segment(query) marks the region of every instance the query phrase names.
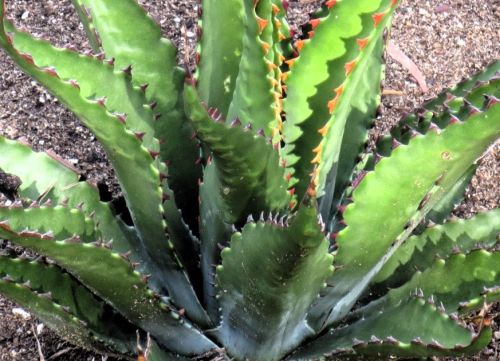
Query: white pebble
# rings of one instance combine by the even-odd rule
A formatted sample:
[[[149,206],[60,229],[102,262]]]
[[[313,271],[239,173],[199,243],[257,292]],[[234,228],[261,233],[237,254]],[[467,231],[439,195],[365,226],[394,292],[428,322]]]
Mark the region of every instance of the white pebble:
[[[28,312],[21,308],[13,308],[12,311],[13,314],[20,317],[25,320],[27,320],[31,319],[31,315]]]

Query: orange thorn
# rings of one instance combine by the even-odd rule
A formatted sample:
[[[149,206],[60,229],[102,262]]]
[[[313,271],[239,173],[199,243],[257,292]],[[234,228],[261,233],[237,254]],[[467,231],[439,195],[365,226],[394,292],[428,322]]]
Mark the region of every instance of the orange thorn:
[[[296,187],[292,188],[288,190],[289,194],[293,196],[295,194],[295,190],[297,190],[294,188]]]
[[[284,36],[281,32],[279,32],[278,37],[280,41],[285,40],[286,38],[285,34]]]
[[[311,159],[311,164],[319,164],[321,159],[321,153],[317,153],[317,154],[313,159],[312,161]]]
[[[391,5],[389,6],[393,7],[397,5],[399,0],[392,0],[391,3]]]
[[[368,38],[361,39],[357,39],[357,43],[361,51],[362,50],[366,47],[366,46],[368,43],[369,38],[367,37]]]
[[[285,159],[282,159],[281,161],[281,165],[283,168],[286,167],[286,163],[287,164]]]
[[[305,44],[305,40],[299,39],[301,40],[297,40],[295,44],[298,51],[301,51],[303,47]]]
[[[287,82],[286,81],[289,75],[289,72],[285,72],[281,74],[281,79],[283,82]]]
[[[296,58],[288,60],[285,61],[285,63],[289,66],[290,70],[293,66],[296,60]]]
[[[271,71],[273,71],[279,67],[274,63],[272,62],[267,62],[268,68]]]
[[[271,46],[269,46],[271,45],[265,42],[262,42],[262,48],[266,54],[269,52]]]
[[[325,137],[330,127],[330,123],[327,123],[325,126],[318,130],[318,134],[319,133],[324,137]]]
[[[282,63],[287,59],[281,54],[279,54],[279,59],[280,63]]]
[[[372,17],[374,21],[374,27],[377,27],[384,18],[386,14],[387,13],[377,13],[372,16]]]
[[[356,64],[356,60],[354,60],[345,64],[345,68],[346,76],[349,76],[352,72],[354,69]]]
[[[323,143],[321,142],[317,147],[313,149],[314,154],[315,153],[319,153],[321,152],[323,147]]]
[[[331,9],[334,5],[335,7],[337,0],[329,0],[326,2],[326,6],[329,8],[327,9]]]
[[[257,20],[259,28],[260,33],[262,33],[268,24],[268,20],[263,19],[257,16]]]
[[[317,28],[317,27],[320,23],[321,20],[319,19],[313,19],[309,21],[311,22],[310,23],[311,25],[313,30]]]
[[[272,4],[272,7],[274,14],[278,14],[280,12],[280,8],[275,4]]]
[[[335,89],[334,92],[336,93],[336,97],[340,97],[342,94],[344,89],[343,85],[341,85]]]
[[[295,208],[296,202],[297,201],[292,200],[291,202],[290,200],[289,207],[291,209]]]
[[[282,90],[283,92],[287,92],[288,88],[286,85],[282,85]]]
[[[329,101],[327,106],[328,106],[329,113],[332,114],[334,111],[337,105],[337,97]]]
[[[281,109],[277,108],[274,108],[275,118],[278,122],[278,120],[280,121],[281,119]],[[279,122],[278,123],[277,128],[277,132],[278,132],[282,130],[282,126],[281,122]]]
[[[314,35],[314,31],[310,31],[309,33],[308,31],[308,35],[309,39],[312,39]]]
[[[282,25],[282,24],[279,20],[275,20],[275,26],[278,30],[281,29]]]
[[[289,173],[285,175],[285,180],[289,182],[290,181],[292,177],[292,173]]]

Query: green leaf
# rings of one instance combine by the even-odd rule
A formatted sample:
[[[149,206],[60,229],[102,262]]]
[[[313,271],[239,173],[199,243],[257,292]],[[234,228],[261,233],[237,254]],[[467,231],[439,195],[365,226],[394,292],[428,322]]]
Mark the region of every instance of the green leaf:
[[[486,67],[480,72],[469,78],[461,82],[451,89],[446,90],[439,95],[434,99],[424,104],[424,108],[431,110],[435,109],[441,106],[446,100],[450,94],[456,97],[466,97],[473,88],[477,88],[478,83],[488,82],[497,77],[500,71],[500,61],[497,60],[493,62]]]
[[[234,233],[229,247],[222,251],[222,266],[217,266],[217,276],[220,288],[220,304],[222,308],[222,321],[219,332],[219,338],[231,354],[254,360],[278,360],[308,337],[314,336],[314,332],[307,324],[305,317],[307,310],[324,286],[324,282],[332,272],[332,257],[328,252],[328,242],[323,235],[314,207],[303,205],[289,222],[277,221],[250,223],[243,228],[242,233]]]
[[[95,57],[81,55],[71,50],[55,48],[48,42],[33,38],[30,34],[18,31],[8,21],[5,26],[13,36],[14,46],[18,51],[29,54],[39,68],[53,67],[62,79],[76,81],[84,98],[93,99],[104,98],[106,107],[112,113],[126,114],[126,127],[139,134],[145,147],[153,151],[159,151],[158,140],[154,138],[154,114],[151,108],[144,106],[146,99],[144,93],[138,88],[132,86],[130,76],[121,70],[117,70],[111,61],[103,61]]]
[[[8,282],[2,286],[0,280],[0,288],[3,294],[12,298],[32,311],[63,337],[85,347],[89,347],[107,353],[111,352],[123,354],[132,354],[135,350],[135,327],[97,298],[77,281],[58,267],[37,262],[0,256],[0,276],[10,280],[10,285]],[[45,297],[49,302],[39,302]]]
[[[485,288],[500,287],[500,251],[491,253],[484,250],[477,250],[467,254],[459,253],[451,256],[447,259],[437,259],[432,266],[421,272],[417,271],[411,279],[400,287],[391,290],[383,297],[360,309],[358,313],[367,314],[394,305],[408,297],[417,290],[427,295],[432,295],[436,303],[441,305],[449,313],[458,311],[462,302],[466,303],[482,295]]]
[[[217,294],[216,288],[215,269],[216,265],[220,264],[221,258],[220,254],[221,252],[220,248],[228,245],[232,234],[231,225],[224,221],[224,201],[221,195],[222,187],[219,180],[216,167],[214,163],[209,163],[204,170],[204,178],[200,188],[200,222],[201,244],[201,266],[203,277],[203,285],[204,299],[207,311],[213,321],[217,323],[219,312],[219,304],[216,298]]]
[[[92,242],[97,240],[101,237],[95,230],[95,225],[93,220],[85,215],[82,211],[62,206],[58,206],[54,207],[45,205],[41,206],[36,203],[24,208],[21,202],[17,202],[10,206],[4,206],[0,205],[0,221],[8,221],[11,227],[17,231],[21,231],[25,229],[35,229],[43,233],[50,233],[58,238],[69,238],[76,235],[84,242]]]
[[[260,212],[279,211],[287,208],[291,199],[287,191],[287,183],[284,177],[284,170],[280,165],[278,152],[263,137],[255,135],[239,126],[228,126],[213,119],[201,104],[195,90],[192,86],[186,85],[184,97],[186,104],[186,111],[200,139],[209,147],[213,154],[222,188],[219,189],[224,200],[224,221],[230,224],[242,221],[250,214],[258,215]]]
[[[311,190],[319,196],[323,195],[327,176],[332,168],[337,166],[345,127],[349,116],[353,111],[362,115],[364,123],[372,116],[377,105],[382,66],[380,57],[381,45],[380,39],[391,17],[397,3],[389,0],[375,1],[344,1],[335,3],[324,18],[316,19],[312,22],[314,35],[312,39],[301,41],[299,56],[293,63],[287,82],[287,98],[285,102],[287,121],[284,126],[285,158],[297,184],[297,191],[299,196],[304,194],[310,183],[310,174],[313,173],[314,186]],[[352,130],[357,144],[363,136]],[[335,177],[331,174],[329,182],[333,182]],[[346,138],[346,142],[355,140]]]
[[[83,4],[82,0],[71,0],[72,3],[82,24],[84,28],[91,47],[95,53],[99,53],[102,50],[100,40],[92,20],[90,15],[87,10]]]
[[[0,136],[0,168],[9,173],[17,175],[22,181],[19,192],[21,198],[44,201],[51,200],[56,204],[68,203],[68,207],[74,208],[80,207],[87,217],[93,212],[100,222],[96,226],[103,239],[107,242],[112,240],[114,249],[119,252],[125,252],[136,249],[137,244],[135,238],[129,235],[126,229],[117,218],[113,215],[109,205],[100,201],[98,190],[87,183],[79,181],[79,175],[63,161],[52,154],[34,152],[29,146],[5,138]]]
[[[214,107],[226,116],[233,96],[239,69],[243,48],[242,40],[245,29],[244,25],[243,0],[228,0],[224,1],[210,0],[202,0],[202,25],[203,31],[200,44],[200,62],[198,66],[198,91],[202,100],[210,107]]]
[[[441,130],[452,124],[458,119],[462,119],[466,117],[477,109],[483,111],[487,108],[489,102],[485,100],[484,95],[496,98],[500,98],[500,83],[499,79],[491,74],[491,78],[484,78],[484,74],[489,74],[491,69],[487,68],[484,73],[480,73],[472,78],[478,80],[473,82],[474,87],[467,81],[459,84],[454,88],[448,90],[444,93],[447,97],[440,97],[426,104],[415,114],[411,114],[403,118],[396,127],[391,130],[390,135],[386,135],[378,140],[375,153],[384,156],[389,156],[393,150],[393,146],[398,143],[407,144],[418,133],[425,134],[431,130],[435,129],[436,124]],[[373,170],[373,162],[369,162],[365,170]],[[482,79],[485,81],[478,81]]]
[[[455,208],[463,199],[467,188],[476,172],[477,166],[473,164],[466,172],[462,177],[449,191],[449,193],[439,201],[427,215],[426,219],[431,221],[435,223],[442,224],[447,219],[450,214]]]
[[[255,130],[263,129],[266,136],[270,137],[275,135],[280,120],[279,115],[279,104],[273,83],[274,79],[274,62],[266,56],[271,56],[273,49],[272,38],[264,36],[266,31],[272,33],[273,24],[269,21],[271,16],[271,0],[265,0],[257,2],[244,1],[244,10],[245,30],[242,40],[242,50],[241,60],[233,98],[228,113],[227,122],[231,122],[238,118],[243,124],[251,124]],[[265,11],[258,16],[258,8],[266,7]]]
[[[160,186],[160,174],[155,165],[154,156],[142,145],[142,141],[122,124],[120,117],[109,113],[103,104],[98,101],[85,99],[81,94],[80,88],[72,82],[62,80],[53,69],[39,68],[34,64],[30,56],[19,52],[12,46],[12,39],[6,34],[2,32],[0,36],[0,44],[21,69],[43,84],[79,117],[83,124],[93,131],[105,150],[107,155],[115,170],[137,230],[146,257],[154,263],[164,273],[163,277],[169,294],[174,301],[184,305],[188,314],[202,323],[206,323],[207,317],[204,311],[200,305],[185,273],[180,267],[172,249],[168,244],[168,239],[166,235],[166,225],[163,220],[162,193]],[[4,29],[3,3],[0,7],[0,20],[1,30]],[[140,179],[135,174],[141,174]]]
[[[115,58],[115,67],[127,69],[131,65],[132,73],[132,80],[136,86],[147,85],[145,95],[148,103],[155,104],[154,112],[162,116],[155,123],[156,132],[155,137],[161,141],[161,159],[169,165],[170,175],[169,183],[175,193],[178,204],[187,219],[195,219],[197,215],[197,208],[192,206],[197,203],[198,191],[197,181],[201,178],[201,167],[198,161],[200,155],[196,142],[192,137],[192,130],[183,113],[182,90],[185,72],[176,65],[176,49],[169,40],[161,37],[161,29],[135,0],[115,0],[80,0],[90,11],[95,26],[102,41],[102,46],[107,56]]]
[[[473,77],[474,88],[467,80],[454,88],[446,91],[447,96],[440,98],[440,101],[433,101],[429,104],[424,104],[423,108],[416,113],[420,115],[411,114],[402,119],[396,127],[392,129],[390,135],[386,135],[379,139],[374,153],[366,158],[364,167],[360,167],[365,171],[372,170],[380,156],[390,156],[394,147],[401,143],[406,144],[414,137],[419,134],[425,134],[430,131],[434,130],[438,127],[444,129],[458,120],[466,118],[477,109],[482,111],[486,110],[490,102],[484,98],[486,94],[490,97],[496,98],[500,97],[500,81],[493,76],[490,67]],[[477,165],[471,165],[471,167],[442,200],[434,206],[432,211],[427,214],[426,219],[441,224],[449,215],[454,208],[463,198],[465,190],[474,174]]]
[[[89,289],[107,302],[126,317],[152,335],[166,347],[175,352],[188,355],[198,354],[208,351],[216,346],[201,333],[185,320],[180,320],[180,316],[172,307],[159,301],[153,292],[148,289],[146,284],[140,273],[134,270],[133,265],[122,256],[104,247],[92,244],[85,244],[76,243],[71,239],[64,241],[55,240],[48,236],[31,231],[14,232],[7,223],[0,223],[0,237],[8,239],[14,243],[52,259],[62,268],[69,272]]]
[[[376,355],[380,358],[398,357],[426,357],[450,355],[462,355],[476,352],[487,345],[491,336],[491,329],[486,327],[480,335],[474,334],[453,320],[449,316],[438,311],[434,305],[413,297],[400,303],[347,326],[331,330],[325,335],[311,342],[290,357],[290,360],[308,360],[345,354],[357,355],[359,359],[363,355],[371,356]]]
[[[394,254],[374,279],[373,283],[383,283],[374,287],[391,288],[398,287],[410,279],[416,270],[425,271],[434,261],[436,256],[446,258],[457,251],[467,252],[478,246],[487,247],[493,246],[498,242],[496,238],[500,231],[500,209],[479,214],[471,219],[453,221],[427,229],[420,235],[415,235],[409,238]]]
[[[492,103],[488,111],[471,114],[466,122],[458,122],[442,131],[430,132],[424,136],[417,136],[407,145],[400,145],[389,158],[382,159],[375,167],[375,171],[367,174],[353,193],[353,203],[348,206],[343,215],[347,227],[341,231],[336,240],[337,251],[336,264],[340,268],[329,281],[334,286],[328,289],[328,294],[318,302],[318,306],[313,317],[318,317],[314,323],[320,328],[344,317],[375,276],[431,209],[456,183],[470,167],[500,134],[500,105]]]
[[[380,77],[374,77],[365,83],[365,93],[359,93],[355,100],[353,100],[351,112],[347,118],[341,145],[338,163],[334,165],[327,176],[325,183],[325,195],[319,200],[320,211],[324,219],[330,221],[333,215],[337,213],[337,208],[342,201],[347,187],[352,180],[353,171],[360,155],[368,138],[368,129],[372,124],[375,117],[376,111],[380,103],[380,84],[382,77],[382,57],[384,45],[383,39],[380,38],[373,51],[373,58],[369,67],[366,71],[369,74],[380,74]],[[365,103],[364,107],[357,103],[359,98]]]

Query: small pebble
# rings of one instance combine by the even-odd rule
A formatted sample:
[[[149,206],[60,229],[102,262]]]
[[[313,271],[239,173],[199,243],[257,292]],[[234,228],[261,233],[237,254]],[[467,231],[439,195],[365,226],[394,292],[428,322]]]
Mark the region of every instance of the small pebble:
[[[24,310],[25,309],[19,308],[13,308],[12,311],[13,314],[20,317],[21,318],[25,320],[27,320],[31,319],[31,314]]]

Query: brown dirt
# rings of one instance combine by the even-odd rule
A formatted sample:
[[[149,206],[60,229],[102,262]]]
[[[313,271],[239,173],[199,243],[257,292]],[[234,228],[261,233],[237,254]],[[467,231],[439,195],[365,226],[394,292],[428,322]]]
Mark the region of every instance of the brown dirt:
[[[430,90],[424,95],[407,71],[388,58],[385,89],[401,91],[403,95],[383,97],[383,118],[373,131],[372,138],[388,130],[403,113],[412,110],[419,104],[494,60],[499,59],[500,27],[500,0],[420,0],[404,2],[395,16],[392,39],[419,67],[426,77]],[[12,138],[26,137],[36,150],[52,149],[72,163],[91,179],[106,182],[112,189],[116,189],[116,183],[103,151],[92,135],[73,116],[42,88],[17,70],[4,54],[0,52],[0,132]],[[60,47],[71,43],[81,50],[88,50],[88,44],[84,39],[84,33],[68,0],[33,1],[29,0],[7,0],[8,10],[18,26],[27,28],[36,35],[49,39]],[[185,51],[192,55],[196,38],[195,33],[197,0],[142,0],[141,2],[161,25],[165,35],[174,40],[180,48],[179,59],[185,59]],[[24,320],[13,313],[14,304],[0,297],[0,360],[39,360],[37,348],[30,326],[41,324],[35,319]],[[498,207],[500,196],[500,146],[498,142],[482,160],[482,164],[467,193],[465,201],[457,208],[456,214],[467,217],[482,210]],[[42,350],[47,360],[100,360],[100,356],[91,355],[62,341],[45,327],[39,336]],[[307,20],[307,13],[321,1],[315,0],[290,0],[290,15],[296,25]],[[485,351],[473,360],[498,360],[500,335],[497,315],[495,339]],[[185,24],[188,30],[186,40],[180,35],[180,24]],[[63,350],[61,357],[55,355]]]

